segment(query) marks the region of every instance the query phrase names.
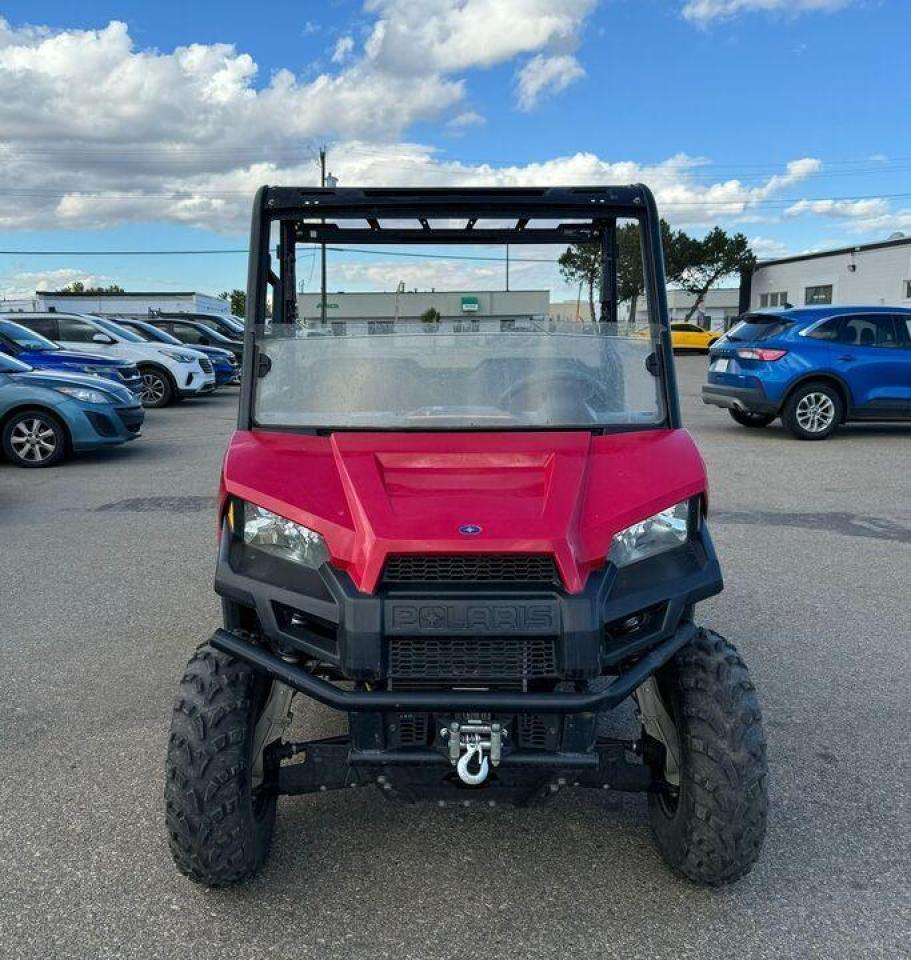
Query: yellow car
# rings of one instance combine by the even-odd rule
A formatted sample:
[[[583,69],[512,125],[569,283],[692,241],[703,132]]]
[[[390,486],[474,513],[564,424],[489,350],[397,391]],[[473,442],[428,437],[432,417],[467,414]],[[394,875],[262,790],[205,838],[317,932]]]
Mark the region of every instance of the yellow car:
[[[722,335],[719,331],[707,331],[694,324],[683,322],[674,322],[670,323],[672,346],[676,350],[689,350],[702,351],[707,353],[709,349]]]
[[[671,332],[672,348],[676,351],[698,351],[707,353],[709,349],[723,334],[718,331],[707,331],[694,324],[683,322],[672,322],[670,326]],[[635,336],[646,337],[650,336],[647,328],[636,332]]]

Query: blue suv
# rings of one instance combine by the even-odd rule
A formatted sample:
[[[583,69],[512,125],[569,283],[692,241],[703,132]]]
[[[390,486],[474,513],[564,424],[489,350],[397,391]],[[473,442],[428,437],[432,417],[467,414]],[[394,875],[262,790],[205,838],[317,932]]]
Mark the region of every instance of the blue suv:
[[[895,307],[829,306],[794,308],[748,314],[710,349],[708,383],[702,387],[703,402],[726,408],[735,421],[747,427],[765,427],[780,415],[784,428],[801,440],[820,440],[829,437],[842,422],[853,421],[911,420],[911,309]]]

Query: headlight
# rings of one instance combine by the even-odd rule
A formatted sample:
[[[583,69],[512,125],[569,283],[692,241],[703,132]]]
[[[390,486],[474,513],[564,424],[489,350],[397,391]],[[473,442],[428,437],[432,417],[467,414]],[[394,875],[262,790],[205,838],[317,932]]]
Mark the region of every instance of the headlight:
[[[196,357],[188,354],[178,352],[162,351],[160,353],[173,359],[180,363],[190,364],[196,360]]]
[[[254,504],[244,503],[242,509],[242,536],[245,543],[317,569],[330,558],[324,539],[316,532]],[[232,508],[232,519],[237,515]]]
[[[689,523],[690,501],[686,500],[622,530],[613,537],[608,559],[618,567],[623,567],[682,545],[687,541],[689,534]]]
[[[55,391],[83,402],[97,404],[103,404],[110,403],[112,398],[101,391],[82,387],[57,387]]]

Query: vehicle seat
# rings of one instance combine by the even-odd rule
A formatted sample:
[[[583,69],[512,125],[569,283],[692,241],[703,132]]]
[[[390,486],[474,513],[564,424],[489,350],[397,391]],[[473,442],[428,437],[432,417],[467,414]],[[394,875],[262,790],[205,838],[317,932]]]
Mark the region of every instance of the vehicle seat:
[[[875,335],[873,329],[866,327],[862,329],[860,336],[860,345],[871,346],[875,344]]]
[[[852,326],[847,326],[843,331],[841,341],[846,344],[853,344],[857,342],[858,334],[856,327]]]

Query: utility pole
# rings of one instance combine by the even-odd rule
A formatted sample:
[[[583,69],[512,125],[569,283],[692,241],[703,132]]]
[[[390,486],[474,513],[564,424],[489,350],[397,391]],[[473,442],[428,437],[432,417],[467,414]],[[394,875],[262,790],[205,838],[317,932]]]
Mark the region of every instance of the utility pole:
[[[327,293],[326,284],[327,280],[326,257],[326,246],[324,241],[321,245],[321,300],[320,313],[322,326],[325,327],[327,320],[327,306],[326,301]],[[326,147],[322,146],[319,152],[319,156],[321,175],[321,187],[326,187]],[[325,218],[321,221],[325,225]]]
[[[506,247],[506,291],[509,292],[509,268],[510,264],[509,253],[509,245],[507,242]]]

